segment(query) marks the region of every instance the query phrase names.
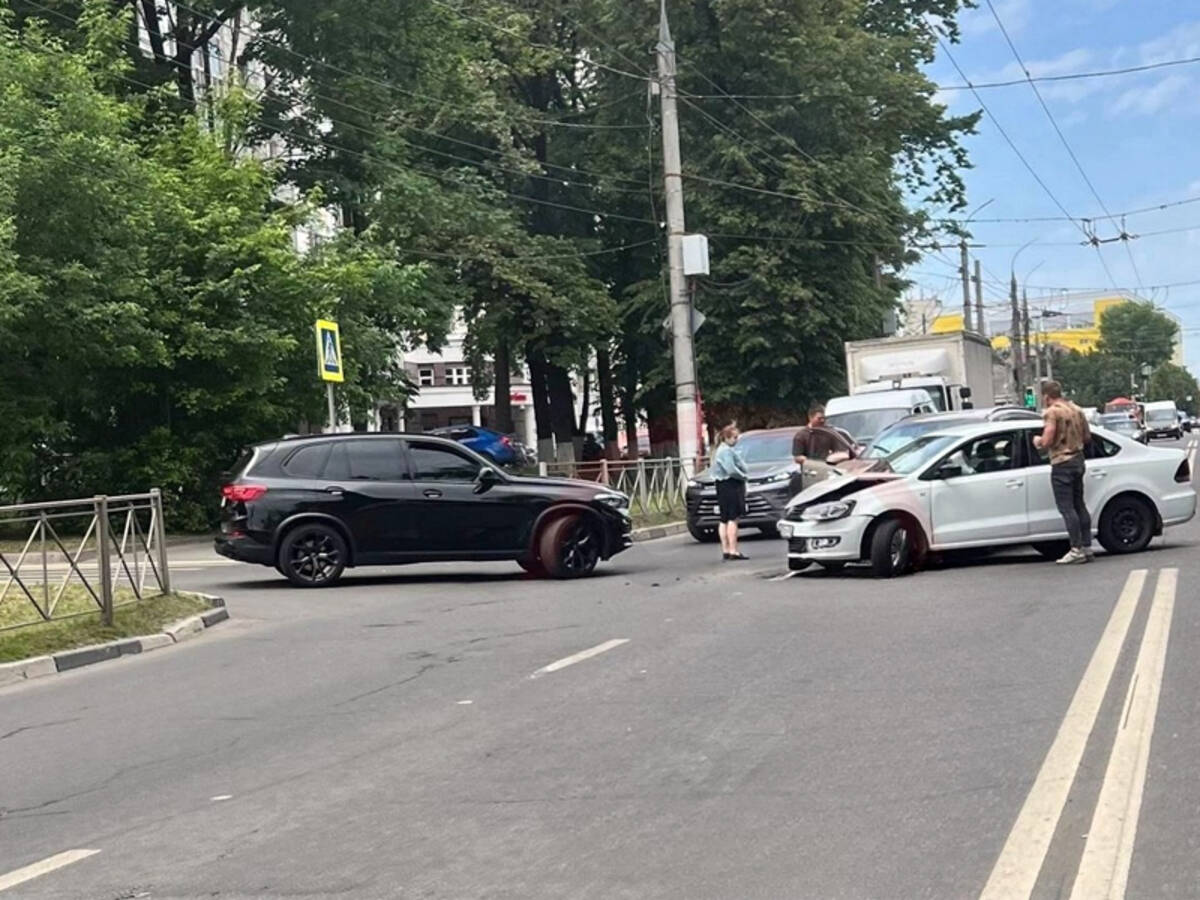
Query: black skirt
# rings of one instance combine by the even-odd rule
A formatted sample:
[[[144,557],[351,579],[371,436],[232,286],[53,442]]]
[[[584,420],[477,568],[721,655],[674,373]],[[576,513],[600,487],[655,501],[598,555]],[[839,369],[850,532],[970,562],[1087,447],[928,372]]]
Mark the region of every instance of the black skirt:
[[[720,520],[722,523],[736,521],[746,514],[746,485],[745,480],[730,478],[730,479],[716,481],[716,486]]]

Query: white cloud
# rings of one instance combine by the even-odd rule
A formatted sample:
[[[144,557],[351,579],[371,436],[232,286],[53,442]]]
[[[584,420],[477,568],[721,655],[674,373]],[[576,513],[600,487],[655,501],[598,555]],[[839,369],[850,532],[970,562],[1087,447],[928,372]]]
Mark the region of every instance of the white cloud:
[[[1152,115],[1164,109],[1183,93],[1193,91],[1192,79],[1180,74],[1167,75],[1150,87],[1139,87],[1129,88],[1120,94],[1109,110],[1112,115],[1127,113],[1137,115]]]
[[[995,5],[997,13],[1010,34],[1020,33],[1032,18],[1032,0],[998,0]],[[960,29],[964,38],[977,37],[998,29],[994,18],[985,3],[972,10],[964,12],[959,21]]]
[[[1200,56],[1200,20],[1180,24],[1159,37],[1139,44],[1130,55],[1140,64],[1151,64],[1180,58]],[[1124,55],[1119,51],[1118,55]]]
[[[1063,128],[1068,129],[1086,122],[1088,118],[1088,114],[1083,110],[1077,108],[1061,119],[1061,124]]]

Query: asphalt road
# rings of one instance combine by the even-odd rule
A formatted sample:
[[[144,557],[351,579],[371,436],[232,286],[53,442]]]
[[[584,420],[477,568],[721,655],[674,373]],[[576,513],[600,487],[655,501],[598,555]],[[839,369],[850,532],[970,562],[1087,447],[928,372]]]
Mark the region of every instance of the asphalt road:
[[[235,619],[175,648],[0,690],[0,898],[806,898],[1073,897],[1200,898],[1200,790],[1193,772],[1200,735],[1200,612],[1196,604],[1198,523],[1158,539],[1150,552],[1063,570],[1024,552],[944,565],[905,579],[879,583],[856,571],[786,577],[782,543],[750,539],[748,563],[722,563],[718,550],[679,537],[637,546],[582,583],[529,580],[513,565],[426,566],[356,573],[339,589],[294,591],[269,571],[223,563],[200,549],[176,550],[178,583],[225,595]]]

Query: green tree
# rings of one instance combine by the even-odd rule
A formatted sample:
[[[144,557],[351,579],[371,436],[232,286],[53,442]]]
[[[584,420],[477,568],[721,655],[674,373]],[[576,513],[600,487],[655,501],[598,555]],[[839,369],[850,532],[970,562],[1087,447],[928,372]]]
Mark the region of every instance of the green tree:
[[[0,414],[9,425],[0,437],[0,494],[16,499],[164,488],[174,525],[201,526],[214,509],[216,478],[243,446],[322,419],[322,393],[315,374],[312,322],[321,315],[342,318],[350,378],[344,397],[359,414],[376,398],[404,392],[406,383],[395,361],[405,343],[439,338],[449,311],[424,296],[422,267],[397,263],[394,249],[365,245],[348,236],[306,259],[294,252],[294,230],[312,217],[312,201],[282,202],[275,171],[250,156],[232,156],[199,119],[165,112],[157,97],[115,91],[128,66],[119,48],[129,22],[113,17],[105,0],[94,0],[85,7],[79,50],[28,19],[19,33],[0,18],[0,201],[0,336],[9,350]]]
[[[1178,323],[1148,303],[1129,302],[1110,306],[1104,312],[1100,322],[1101,338],[1098,349],[1107,354],[1128,360],[1138,368],[1144,365],[1156,367],[1170,360],[1174,353],[1178,330]]]
[[[1056,356],[1054,363],[1055,378],[1061,382],[1067,395],[1078,405],[1096,407],[1102,410],[1106,403],[1117,397],[1130,395],[1130,361],[1099,351],[1087,354],[1073,352]]]
[[[1173,400],[1178,408],[1185,411],[1193,416],[1198,408],[1197,403],[1200,399],[1200,385],[1187,369],[1172,363],[1167,362],[1159,366],[1150,377],[1147,400]]]

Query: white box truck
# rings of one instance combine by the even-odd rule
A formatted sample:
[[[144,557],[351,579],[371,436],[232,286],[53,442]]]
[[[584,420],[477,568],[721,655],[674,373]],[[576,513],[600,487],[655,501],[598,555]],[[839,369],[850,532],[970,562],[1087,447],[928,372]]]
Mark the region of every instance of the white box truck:
[[[996,385],[1005,383],[1003,368],[986,338],[966,331],[910,337],[890,337],[845,343],[847,379],[850,394],[911,388],[926,389],[939,410],[951,410],[974,407],[989,407],[996,404]]]

